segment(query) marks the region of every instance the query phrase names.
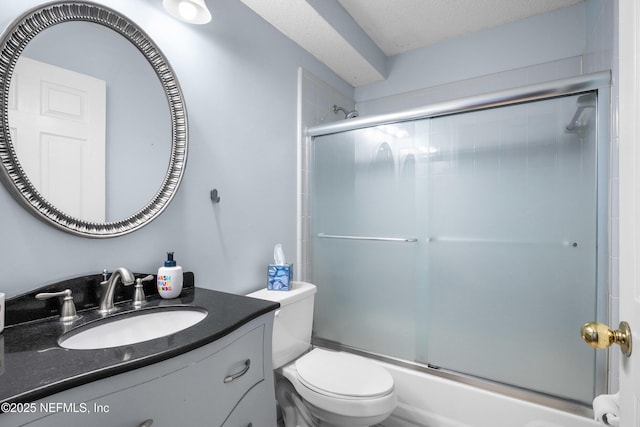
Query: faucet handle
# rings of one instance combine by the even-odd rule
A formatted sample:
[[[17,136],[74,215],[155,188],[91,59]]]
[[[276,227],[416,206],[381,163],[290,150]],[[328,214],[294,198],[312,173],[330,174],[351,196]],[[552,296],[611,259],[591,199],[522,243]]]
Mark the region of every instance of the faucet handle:
[[[76,310],[72,295],[72,291],[69,289],[65,289],[64,291],[48,293],[40,293],[36,294],[35,298],[39,300],[44,300],[56,297],[64,297],[61,309],[60,316],[60,322],[70,322],[78,319],[79,317],[76,312]]]
[[[146,281],[153,279],[153,276],[151,275],[145,277],[141,279],[135,279],[135,281],[134,282],[133,277],[135,276],[131,275],[132,279],[130,282],[121,279],[122,284],[126,287],[127,286],[133,285],[135,283],[137,288],[139,281],[141,285],[141,282]]]
[[[150,281],[154,279],[154,275],[150,275],[152,274],[145,276],[144,278],[140,278],[136,279],[136,286],[141,286],[143,281],[144,282]]]
[[[133,301],[133,306],[137,308],[141,307],[145,302],[146,298],[143,287],[143,282],[150,281],[154,279],[154,275],[149,275],[142,278],[136,279]]]

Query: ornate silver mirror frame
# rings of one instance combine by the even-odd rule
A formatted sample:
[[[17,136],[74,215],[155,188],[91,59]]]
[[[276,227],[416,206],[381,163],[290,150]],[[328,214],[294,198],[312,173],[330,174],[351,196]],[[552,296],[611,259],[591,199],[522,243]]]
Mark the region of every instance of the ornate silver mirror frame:
[[[186,162],[188,139],[187,115],[184,100],[177,80],[167,60],[157,46],[137,25],[113,10],[93,3],[77,1],[60,1],[46,4],[28,11],[13,22],[7,29],[0,40],[0,179],[14,198],[36,217],[67,232],[84,237],[103,238],[120,236],[141,228],[162,213],[176,193],[182,178]],[[113,222],[95,223],[75,218],[66,214],[50,203],[38,192],[25,173],[18,160],[9,130],[8,115],[9,90],[15,65],[26,46],[37,34],[49,27],[69,21],[86,21],[102,25],[115,31],[135,45],[148,61],[159,78],[168,100],[171,120],[172,144],[168,170],[159,190],[143,208],[127,218]]]

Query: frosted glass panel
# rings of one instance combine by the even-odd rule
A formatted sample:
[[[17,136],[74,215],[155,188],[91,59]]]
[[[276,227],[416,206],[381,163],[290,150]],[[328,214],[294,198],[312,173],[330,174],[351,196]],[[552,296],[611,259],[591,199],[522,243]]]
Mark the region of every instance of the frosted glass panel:
[[[358,347],[412,360],[415,356],[415,307],[409,306],[416,287],[416,243],[365,239],[370,237],[385,239],[412,239],[415,235],[415,153],[413,124],[393,126],[398,137],[389,136],[388,129],[367,129],[315,139],[313,157],[315,174],[312,195],[314,211],[312,215],[314,232],[311,267],[313,280],[319,288],[315,304],[324,308],[316,311],[315,328],[322,336]]]
[[[586,108],[575,131],[565,130],[576,112],[577,95],[536,102],[316,137],[312,144],[311,280],[318,285],[314,323],[314,336],[356,348],[458,372],[590,404],[595,392],[595,352],[581,342],[578,331],[583,323],[596,317],[597,198],[595,108]]]
[[[426,213],[430,242],[427,269],[429,291],[427,358],[429,364],[552,394],[587,402],[594,397],[594,353],[583,344],[577,332],[586,319],[596,318],[596,146],[593,132],[567,133],[565,129],[576,110],[576,96],[529,104],[433,119],[434,131],[447,135],[448,145],[437,148],[450,153],[450,168],[445,174],[432,170],[429,176],[429,207]]]

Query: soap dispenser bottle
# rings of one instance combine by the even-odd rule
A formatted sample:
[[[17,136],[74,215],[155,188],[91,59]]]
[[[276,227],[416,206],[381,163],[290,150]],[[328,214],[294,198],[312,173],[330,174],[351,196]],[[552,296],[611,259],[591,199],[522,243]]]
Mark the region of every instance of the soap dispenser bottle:
[[[174,252],[167,252],[167,259],[164,263],[164,266],[159,268],[157,278],[157,288],[158,292],[162,298],[169,299],[175,298],[179,296],[182,290],[183,284],[183,274],[182,267],[177,265],[174,259]]]

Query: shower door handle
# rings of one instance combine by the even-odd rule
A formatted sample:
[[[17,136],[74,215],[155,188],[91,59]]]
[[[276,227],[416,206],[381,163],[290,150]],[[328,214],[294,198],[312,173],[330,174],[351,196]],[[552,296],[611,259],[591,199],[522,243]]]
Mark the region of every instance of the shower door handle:
[[[601,349],[609,347],[614,343],[620,345],[622,353],[627,356],[631,356],[632,346],[632,334],[628,323],[623,321],[619,325],[618,330],[612,330],[606,325],[601,323],[593,322],[586,323],[581,329],[581,337],[587,344],[594,348]]]

